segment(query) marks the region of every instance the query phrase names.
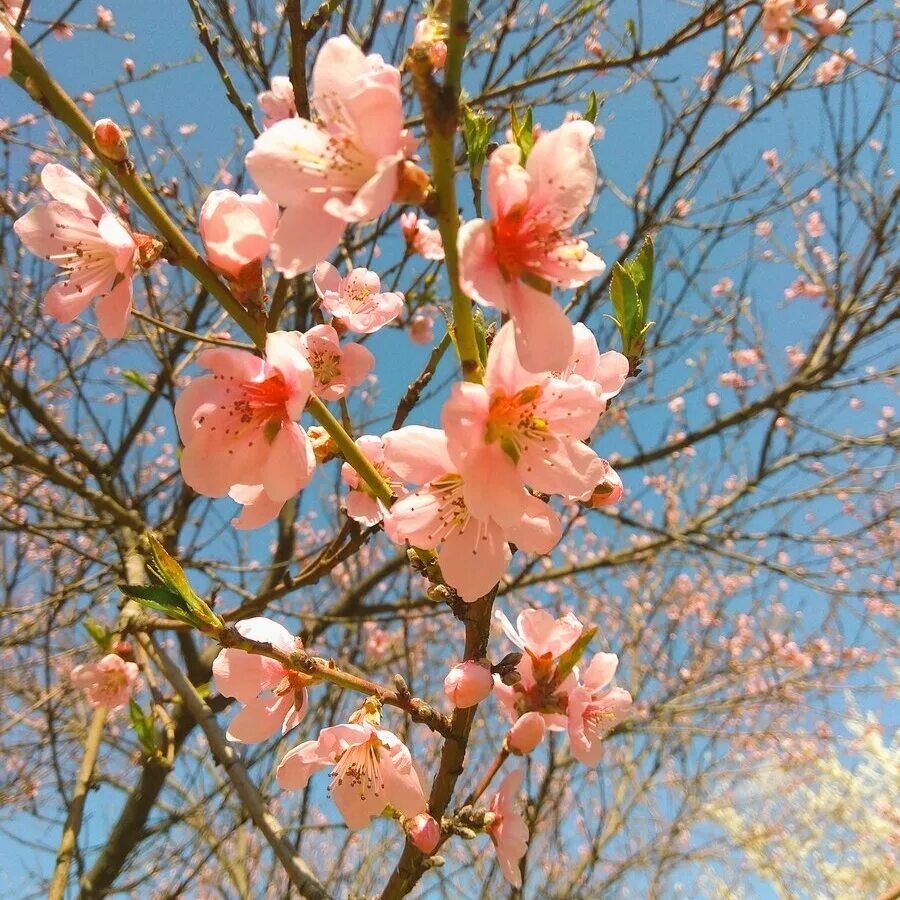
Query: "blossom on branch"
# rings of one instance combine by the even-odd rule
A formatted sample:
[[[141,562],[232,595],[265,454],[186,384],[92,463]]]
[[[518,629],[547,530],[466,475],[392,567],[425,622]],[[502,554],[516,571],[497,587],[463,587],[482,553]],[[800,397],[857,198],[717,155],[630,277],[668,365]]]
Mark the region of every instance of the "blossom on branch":
[[[309,483],[315,468],[315,455],[305,432],[298,423],[313,386],[314,377],[298,332],[275,332],[268,334],[264,359],[244,350],[224,348],[207,349],[198,356],[198,363],[213,373],[194,380],[178,398],[175,409],[177,425],[184,445],[180,469],[185,480],[198,494],[221,498],[239,486],[258,486],[257,500],[261,494],[278,507]]]
[[[550,294],[551,287],[576,288],[606,271],[602,258],[590,252],[585,241],[570,231],[592,200],[597,180],[596,162],[589,146],[595,129],[588,121],[571,121],[541,136],[522,167],[520,148],[514,144],[505,144],[494,151],[488,163],[487,198],[493,219],[476,219],[463,224],[459,231],[460,287],[474,301],[509,314],[514,325],[518,352],[522,365],[530,371],[563,370],[573,351],[573,328],[562,309]]]
[[[259,136],[245,163],[258,186],[285,210],[273,237],[272,256],[277,269],[289,278],[311,269],[335,249],[347,224],[373,220],[388,208],[398,190],[403,164],[416,145],[404,128],[399,71],[376,54],[365,55],[346,35],[326,40],[313,66],[311,103],[316,121],[295,117],[276,122]]]
[[[361,344],[349,343],[341,346],[337,332],[331,325],[317,325],[300,335],[299,342],[303,353],[312,369],[314,377],[312,392],[326,402],[345,398],[351,389],[366,379],[374,364],[374,358],[371,352]]]
[[[33,253],[63,268],[62,278],[48,290],[44,300],[44,312],[62,322],[71,322],[85,310],[93,299],[99,298],[95,310],[101,333],[111,340],[124,336],[132,306],[132,281],[138,266],[151,264],[159,254],[159,245],[149,236],[132,232],[101,200],[97,193],[73,172],[58,164],[47,164],[41,172],[41,182],[53,199],[37,205],[15,222],[14,229],[23,244]]]
[[[592,490],[605,474],[605,463],[585,444],[606,404],[594,384],[577,375],[564,381],[547,372],[539,374],[528,371],[519,361],[512,322],[503,326],[490,347],[483,384],[456,383],[440,417],[446,433],[449,456],[464,479],[463,495],[469,511],[478,518],[492,517],[502,525],[514,524],[521,516],[524,485],[542,493],[578,497]]]
[[[376,726],[370,715],[353,714],[350,722],[321,730],[318,740],[304,742],[286,754],[278,765],[276,777],[283,790],[303,790],[314,772],[332,767],[332,779],[329,792],[349,829],[357,830],[365,827],[389,805],[407,818],[413,818],[426,811],[425,796],[408,748],[394,733]]]
[[[398,292],[382,292],[380,279],[376,272],[363,268],[355,268],[342,278],[335,267],[326,261],[316,265],[313,280],[323,308],[348,329],[357,333],[370,334],[396,319],[404,308],[404,295]]]
[[[74,686],[85,691],[92,707],[104,707],[114,710],[126,705],[139,686],[139,668],[134,662],[126,661],[119,655],[112,653],[106,655],[98,661],[77,666],[71,671],[70,680]]]
[[[494,817],[492,822],[486,829],[494,845],[499,865],[506,880],[516,888],[520,888],[522,884],[519,862],[527,851],[529,832],[524,817],[516,809],[517,795],[521,789],[524,770],[518,769],[508,774],[491,800],[489,808]]]
[[[548,554],[559,540],[561,529],[559,517],[547,504],[521,488],[517,506],[511,500],[504,511],[503,522],[499,522],[488,512],[478,517],[468,508],[465,481],[449,456],[446,435],[441,430],[419,426],[408,426],[383,436],[386,463],[406,482],[423,486],[396,502],[385,517],[385,531],[392,540],[435,551],[444,579],[467,602],[473,602],[490,591],[503,575],[510,560],[509,541],[528,552]]]
[[[216,687],[222,695],[236,699],[244,707],[231,722],[227,734],[230,740],[246,743],[262,741],[279,732],[283,734],[298,724],[305,714],[308,701],[307,688],[308,679],[286,668],[277,660],[235,648],[225,648],[220,651],[212,666]],[[300,639],[292,635],[281,625],[265,617],[256,617],[236,623],[234,627],[244,637],[254,641],[267,643],[286,654],[304,649]]]

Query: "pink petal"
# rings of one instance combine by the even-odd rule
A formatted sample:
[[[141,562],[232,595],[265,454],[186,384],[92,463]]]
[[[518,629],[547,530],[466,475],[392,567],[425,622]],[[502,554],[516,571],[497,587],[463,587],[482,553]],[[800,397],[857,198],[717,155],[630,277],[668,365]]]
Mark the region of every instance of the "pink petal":
[[[491,522],[486,523],[471,518],[462,531],[455,531],[438,547],[437,556],[441,571],[448,584],[456,590],[464,601],[473,602],[488,593],[498,582],[505,572],[510,559],[509,549],[498,526]]]
[[[510,296],[509,286],[503,277],[496,258],[493,235],[490,222],[483,219],[475,219],[465,223],[460,227],[457,241],[459,257],[459,279],[460,287],[467,296],[480,304],[494,307],[504,312],[508,309]]]
[[[269,697],[265,699],[252,699],[244,707],[230,722],[227,733],[228,740],[244,743],[255,743],[266,739],[279,732],[293,701],[289,694],[282,697]]]
[[[600,691],[608,686],[614,678],[618,664],[618,655],[610,653],[596,653],[582,676],[582,683],[586,689],[592,692]]]
[[[289,278],[311,269],[337,247],[346,226],[345,222],[324,211],[322,194],[307,194],[299,205],[293,205],[285,210],[272,239],[271,256],[276,269]]]
[[[424,484],[446,473],[455,471],[447,451],[447,440],[443,430],[421,426],[407,426],[398,430],[389,432],[383,436],[385,461],[401,480],[411,483]]]
[[[93,221],[98,221],[108,210],[95,191],[86,184],[78,175],[61,165],[52,163],[43,168],[41,178],[43,186],[54,199],[65,204]]]
[[[558,515],[543,501],[522,491],[524,511],[518,520],[504,527],[505,538],[527,552],[544,555],[549,553],[559,542],[562,532],[562,526]]]
[[[282,790],[300,790],[305,788],[312,774],[333,764],[333,761],[329,755],[320,751],[319,741],[306,741],[290,751],[283,757],[276,770],[276,778]]]
[[[268,496],[273,500],[283,502],[294,496],[310,482],[315,469],[316,461],[312,447],[304,430],[294,423],[286,422],[282,426],[272,444],[265,464],[262,470],[262,483]]]
[[[573,343],[572,326],[562,309],[552,296],[516,280],[512,285],[509,300],[509,312],[515,326],[516,344],[520,361],[524,368],[533,372],[564,369],[572,352]]]
[[[125,277],[105,296],[98,300],[95,310],[99,328],[104,337],[111,340],[117,340],[123,337],[127,329],[128,321],[132,308],[132,281],[130,277]]]
[[[597,181],[597,167],[590,144],[594,136],[594,125],[581,119],[564,124],[540,137],[530,154],[525,168],[532,179],[531,208],[541,211],[549,222],[560,228],[568,228],[585,212],[593,197]]]

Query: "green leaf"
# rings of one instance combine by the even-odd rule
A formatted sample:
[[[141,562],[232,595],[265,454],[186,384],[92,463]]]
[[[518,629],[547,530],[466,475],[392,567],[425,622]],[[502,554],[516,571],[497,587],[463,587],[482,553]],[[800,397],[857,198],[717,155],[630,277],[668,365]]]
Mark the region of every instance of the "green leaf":
[[[158,746],[154,729],[152,719],[146,715],[133,698],[129,703],[129,710],[131,722],[136,735],[142,746],[151,754],[156,752]]]
[[[654,323],[646,320],[652,296],[654,263],[655,263],[653,242],[648,237],[635,257],[625,262],[615,264],[610,285],[610,292],[615,314],[614,318],[622,337],[624,354],[634,363],[639,360],[643,352],[647,332]]]
[[[591,641],[597,632],[597,626],[591,626],[582,632],[580,636],[570,648],[560,656],[556,671],[556,680],[559,684],[571,673],[580,660]]]
[[[514,141],[520,149],[522,154],[522,164],[526,162],[533,148],[535,140],[534,136],[533,113],[531,107],[527,107],[523,119],[519,119],[514,107],[510,107],[511,123],[511,129],[513,133]]]
[[[589,96],[586,110],[583,117],[585,121],[595,124],[599,110],[596,92],[592,90]]]
[[[112,645],[112,637],[106,630],[106,629],[89,616],[83,623],[85,629],[101,650],[105,653],[109,653]]]
[[[469,165],[471,170],[479,172],[483,166],[487,155],[487,148],[493,127],[494,119],[482,110],[474,110],[466,105],[463,109],[463,133],[466,146]]]
[[[478,348],[479,356],[482,366],[486,366],[488,351],[486,337],[486,324],[484,316],[481,310],[477,309],[473,315],[474,322],[476,341]]]
[[[127,596],[147,607],[195,625],[195,619],[181,595],[164,585],[134,585],[122,584],[118,587]]]
[[[127,381],[147,392],[152,394],[153,388],[147,381],[144,376],[135,370],[126,370],[121,373],[123,378]]]
[[[204,624],[218,626],[223,624],[221,619],[215,615],[206,602],[193,591],[182,567],[165,549],[161,543],[152,535],[148,535],[148,541],[150,545],[156,573],[164,584],[180,597],[186,607],[191,613],[195,619]]]

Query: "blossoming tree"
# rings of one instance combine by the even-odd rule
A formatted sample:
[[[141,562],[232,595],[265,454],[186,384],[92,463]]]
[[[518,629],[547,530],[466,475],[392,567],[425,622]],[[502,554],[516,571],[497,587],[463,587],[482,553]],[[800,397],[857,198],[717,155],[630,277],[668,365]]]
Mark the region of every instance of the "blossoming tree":
[[[888,26],[869,0],[844,9],[800,0],[717,0],[691,5],[439,1],[426,7],[334,0],[311,6],[188,0],[173,11],[68,5],[58,10],[0,0],[0,96],[11,98],[0,129],[4,148],[2,402],[4,605],[1,623],[7,848],[38,847],[22,895],[135,896],[673,896],[685,882],[716,893],[790,871],[763,865],[740,802],[761,790],[761,772],[802,773],[818,754],[847,782],[845,720],[874,727],[883,654],[891,619],[891,500],[883,488],[892,439],[890,328],[896,322],[895,181],[885,150],[887,87],[896,77]],[[122,39],[153,63],[101,74]],[[848,841],[844,818],[839,842],[825,823],[803,840],[804,857]],[[815,148],[791,127],[815,115],[825,125]],[[864,891],[891,890],[888,847],[883,878],[869,865]],[[172,118],[189,93],[191,123]]]

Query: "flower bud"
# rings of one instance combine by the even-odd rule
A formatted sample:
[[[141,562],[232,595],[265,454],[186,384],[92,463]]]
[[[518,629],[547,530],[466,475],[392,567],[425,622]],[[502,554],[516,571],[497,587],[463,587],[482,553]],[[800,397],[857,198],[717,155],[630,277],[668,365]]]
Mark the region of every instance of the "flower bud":
[[[461,663],[453,667],[445,678],[444,685],[445,692],[455,707],[464,709],[475,705],[488,697],[493,689],[494,681],[488,668],[477,662],[469,660]]]
[[[610,467],[604,480],[600,484],[596,486],[589,500],[589,505],[594,508],[600,508],[606,506],[614,505],[620,501],[624,494],[624,486],[618,474]]]
[[[121,128],[112,119],[104,118],[97,121],[94,126],[93,135],[98,151],[103,157],[114,162],[122,162],[128,158],[128,148],[125,136]]]
[[[436,820],[426,813],[421,813],[412,819],[408,819],[405,824],[407,835],[414,846],[424,854],[429,855],[434,852],[440,842],[441,832],[440,827]]]
[[[337,447],[333,440],[325,429],[320,426],[310,426],[307,430],[307,434],[311,442],[316,459],[319,464],[323,464],[336,457],[338,452]]]
[[[543,716],[537,712],[527,712],[515,722],[506,739],[507,749],[515,755],[526,755],[530,753],[542,742],[546,730],[546,726]]]
[[[420,205],[424,202],[430,191],[431,187],[430,180],[427,172],[415,164],[404,160],[399,169],[398,183],[393,201],[401,204]]]

